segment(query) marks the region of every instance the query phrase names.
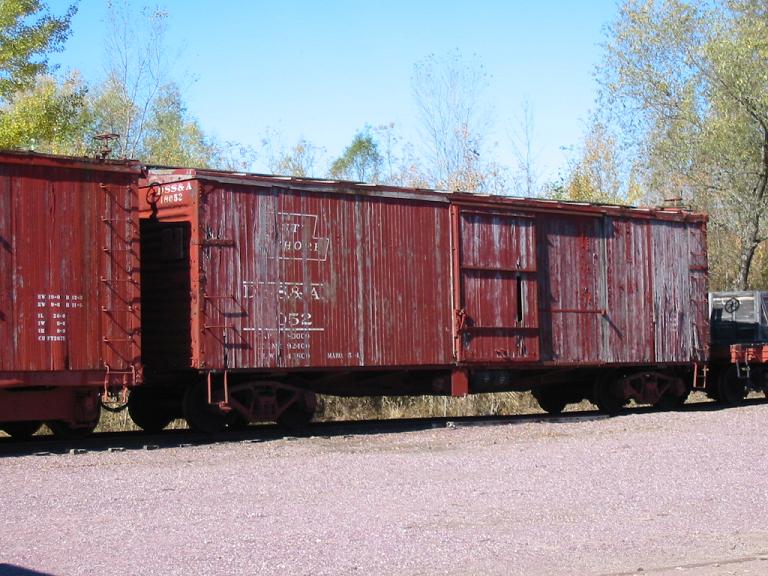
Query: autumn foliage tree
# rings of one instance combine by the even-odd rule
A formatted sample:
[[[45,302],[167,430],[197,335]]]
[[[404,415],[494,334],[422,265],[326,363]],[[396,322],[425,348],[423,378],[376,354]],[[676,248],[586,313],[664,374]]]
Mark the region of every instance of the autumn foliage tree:
[[[715,0],[705,3],[676,0],[629,0],[622,5],[617,19],[609,26],[605,57],[599,72],[604,108],[611,109],[635,148],[636,157],[643,160],[644,183],[661,197],[677,196],[710,213],[712,246],[736,246],[735,255],[713,251],[711,261],[715,270],[715,287],[748,288],[755,250],[768,239],[768,47],[768,6],[756,0]]]
[[[598,119],[592,120],[574,157],[570,161],[565,178],[554,187],[554,196],[561,199],[584,202],[619,204],[632,204],[638,201],[641,194],[640,188],[631,169],[627,170],[620,156],[618,142],[608,127]]]

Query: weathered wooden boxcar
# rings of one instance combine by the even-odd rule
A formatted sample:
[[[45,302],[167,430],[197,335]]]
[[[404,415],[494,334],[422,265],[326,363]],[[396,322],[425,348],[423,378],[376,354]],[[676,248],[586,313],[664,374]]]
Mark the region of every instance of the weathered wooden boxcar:
[[[93,161],[28,153],[1,152],[0,157],[0,428],[18,437],[32,434],[45,420],[57,434],[91,430],[99,419],[99,391],[113,386],[132,385],[140,379],[138,180],[142,166],[131,162]]]
[[[653,403],[681,402],[708,352],[706,217],[677,209],[639,209],[449,193],[342,182],[259,176],[200,170],[150,168],[142,189],[142,318],[147,385],[135,398],[131,413],[144,428],[159,428],[178,412],[178,390],[184,388],[183,413],[194,427],[212,429],[248,419],[300,419],[312,413],[312,390],[345,395],[444,393],[532,389],[544,408],[557,413],[566,403],[588,397],[610,412],[631,399]]]

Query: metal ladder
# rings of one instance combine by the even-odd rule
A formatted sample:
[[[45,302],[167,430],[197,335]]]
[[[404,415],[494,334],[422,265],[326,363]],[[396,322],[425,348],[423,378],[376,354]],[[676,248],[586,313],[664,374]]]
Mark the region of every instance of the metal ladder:
[[[103,193],[103,209],[101,221],[105,232],[102,236],[105,242],[100,251],[100,281],[99,300],[102,349],[102,361],[105,370],[104,395],[117,388],[125,390],[137,382],[138,349],[136,339],[139,332],[138,305],[138,281],[135,277],[137,271],[139,238],[138,221],[133,217],[135,196],[130,186],[109,185],[101,183],[100,188]]]

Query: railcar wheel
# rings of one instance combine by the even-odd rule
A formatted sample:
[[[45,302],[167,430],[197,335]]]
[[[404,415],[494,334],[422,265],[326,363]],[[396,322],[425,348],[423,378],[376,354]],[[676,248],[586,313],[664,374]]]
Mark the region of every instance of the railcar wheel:
[[[277,424],[285,428],[292,429],[301,428],[309,424],[314,416],[314,412],[307,409],[300,403],[298,402],[291,405],[284,410],[277,419]]]
[[[236,430],[240,431],[248,429],[250,425],[250,421],[239,413],[234,411],[233,412],[228,419],[227,424],[228,429],[232,430]]]
[[[174,418],[173,414],[169,413],[166,406],[158,394],[152,390],[140,388],[136,388],[131,391],[128,402],[128,413],[134,423],[147,433],[156,433],[162,431]]]
[[[207,398],[207,386],[203,381],[198,383],[186,389],[182,403],[183,416],[192,430],[209,434],[213,434],[222,431],[227,424],[229,415],[221,411],[217,406],[209,404]]]
[[[278,425],[290,429],[298,429],[304,427],[309,424],[314,416],[317,406],[317,402],[315,394],[307,391],[285,390],[279,390],[278,393],[279,404],[286,407],[277,415],[277,421]]]
[[[35,434],[42,427],[42,422],[38,421],[20,421],[16,422],[8,422],[0,424],[0,429],[5,432],[14,439],[19,440],[26,440]]]
[[[717,398],[720,403],[730,406],[736,406],[742,403],[747,393],[747,379],[739,378],[736,366],[731,366],[721,372],[718,379],[717,391],[718,390]]]
[[[50,421],[45,423],[56,438],[66,440],[74,440],[84,438],[93,433],[98,423],[98,421],[89,424],[85,426],[74,427],[71,423],[62,421]]]
[[[550,414],[556,415],[562,413],[568,403],[562,392],[557,387],[546,387],[542,388],[537,388],[532,391],[533,396],[537,401],[542,410]]]
[[[657,402],[653,404],[654,408],[664,411],[671,411],[679,409],[684,405],[690,393],[690,390],[686,389],[685,393],[681,396],[669,394],[662,395]]]
[[[605,375],[597,378],[594,384],[593,391],[593,403],[597,406],[599,410],[610,415],[616,415],[621,412],[626,402],[623,396],[617,388],[614,375]]]

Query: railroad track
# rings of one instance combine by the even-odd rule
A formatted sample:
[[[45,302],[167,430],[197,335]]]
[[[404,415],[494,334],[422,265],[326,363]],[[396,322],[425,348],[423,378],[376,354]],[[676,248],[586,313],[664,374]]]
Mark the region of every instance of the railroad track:
[[[152,450],[220,444],[266,442],[284,439],[294,439],[316,437],[329,437],[377,434],[394,434],[440,428],[448,428],[526,424],[534,422],[565,423],[606,419],[611,417],[596,410],[567,412],[558,415],[538,414],[479,416],[454,416],[400,419],[314,422],[298,430],[288,430],[273,424],[255,425],[239,430],[231,430],[211,435],[184,429],[169,429],[157,434],[148,434],[142,431],[98,432],[82,439],[64,440],[48,435],[35,436],[28,440],[18,441],[8,437],[0,438],[0,457],[29,456],[76,455],[91,452],[121,452],[135,450]],[[678,412],[700,412],[728,409],[724,406],[708,401],[685,404]],[[656,412],[652,407],[634,407],[626,410],[623,415]],[[768,404],[768,399],[758,398],[745,400],[744,405]]]

